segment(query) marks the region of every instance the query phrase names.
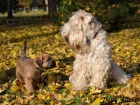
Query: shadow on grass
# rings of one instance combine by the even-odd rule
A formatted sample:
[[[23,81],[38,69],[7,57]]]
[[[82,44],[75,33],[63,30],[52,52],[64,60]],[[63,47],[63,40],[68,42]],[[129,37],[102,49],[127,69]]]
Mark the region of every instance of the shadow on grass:
[[[42,76],[41,77],[40,83],[43,83],[46,87],[48,84],[49,83],[59,83],[64,84],[64,81],[69,80],[69,76],[66,75],[60,72],[56,73],[52,72],[48,74],[46,74]],[[47,81],[44,81],[45,80]]]
[[[4,18],[5,17],[0,17],[0,25],[13,26],[11,27],[16,26],[22,25],[23,27],[23,25],[36,24],[37,22],[37,24],[45,22],[48,22],[49,21],[48,16],[49,15],[41,15],[39,16],[22,16],[14,17],[10,19]]]
[[[42,75],[40,82],[43,83],[45,84],[43,85],[47,85],[48,83],[48,81],[43,81],[46,80],[50,80],[48,79],[53,77],[54,79],[51,80],[51,82],[61,82],[59,83],[64,84],[65,79],[66,80],[69,80],[69,76],[63,73],[59,72],[57,73],[52,72],[48,73],[44,75]],[[16,68],[14,68],[16,67],[12,68],[9,70],[4,70],[0,71],[0,84],[7,83],[5,82],[14,81],[12,80],[16,79],[16,74],[15,76],[16,72]],[[74,57],[66,57],[68,58],[60,59],[59,60],[59,64],[60,68],[64,68],[65,69],[62,65],[62,63],[66,63],[64,64],[72,66],[73,65]],[[44,71],[45,73],[45,70]]]
[[[4,70],[0,71],[0,84],[2,84],[6,82],[13,81],[16,77],[15,73],[17,72],[15,72],[16,68],[12,68],[9,70]]]
[[[47,80],[49,81],[44,82],[44,85],[47,85],[49,82],[50,77],[51,78],[51,82],[56,82],[61,84],[65,84],[65,81],[69,81],[69,75],[65,74],[65,73],[61,71],[57,73],[53,72],[51,72],[43,76],[42,77],[41,83],[42,82],[45,80]],[[65,70],[67,69],[63,66],[64,62],[66,65],[72,66],[74,59],[74,57],[66,57],[68,58],[60,59],[59,60],[59,67],[63,69],[62,70],[64,69]]]
[[[3,26],[8,28],[3,29],[2,27],[0,30],[1,32],[5,32],[5,30],[9,30],[13,28],[15,28],[21,26],[25,27],[30,25],[34,26],[44,24],[50,23],[49,19],[48,21],[48,16],[47,15],[43,16],[37,16],[23,17],[25,16],[21,17],[16,17],[12,19],[2,19],[4,20],[0,22],[0,25],[5,25]],[[40,37],[49,36],[57,33],[59,32],[58,30],[56,31],[51,33],[43,34],[36,34],[33,36],[24,36],[21,38],[14,38],[14,36],[10,39],[8,39],[0,40],[0,45],[10,43],[19,42],[23,40],[23,39],[27,40],[34,39],[38,37]],[[8,21],[9,23],[6,22]]]
[[[72,66],[75,59],[74,57],[66,57],[68,58],[60,59],[59,60],[59,64],[61,68],[62,63],[65,63],[67,65]]]
[[[19,38],[15,38],[13,37],[9,40],[0,40],[0,45],[5,44],[7,44],[7,42],[10,43],[20,42],[24,40],[28,40],[38,38],[36,37],[40,37],[40,38],[45,36],[46,37],[50,36],[51,35],[57,34],[59,31],[58,30],[56,31],[51,33],[43,34],[39,34],[32,36],[26,36]]]
[[[129,73],[127,74],[132,73],[132,75],[139,74],[140,72],[140,63],[135,63],[133,64],[128,67],[124,68],[125,71]]]

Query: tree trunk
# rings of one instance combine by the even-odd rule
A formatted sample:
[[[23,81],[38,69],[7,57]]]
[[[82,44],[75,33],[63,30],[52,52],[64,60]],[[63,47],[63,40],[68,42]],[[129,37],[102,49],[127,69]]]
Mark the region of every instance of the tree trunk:
[[[48,0],[48,6],[49,18],[50,20],[54,20],[52,18],[53,11],[54,12],[57,10],[56,5],[57,5],[56,0]]]
[[[7,10],[8,14],[7,18],[13,18],[12,9],[12,5],[11,0],[7,0]]]

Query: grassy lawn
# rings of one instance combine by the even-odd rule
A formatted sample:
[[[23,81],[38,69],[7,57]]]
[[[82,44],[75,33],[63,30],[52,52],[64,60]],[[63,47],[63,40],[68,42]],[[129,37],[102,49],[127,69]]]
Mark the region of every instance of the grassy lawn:
[[[40,10],[38,11],[32,11],[34,12],[30,11],[29,13],[21,11],[23,12],[19,13],[21,12],[18,12],[14,14],[13,15],[14,18],[10,19],[6,19],[7,15],[7,13],[3,14],[0,14],[0,25],[9,25],[7,26],[12,25],[13,27],[13,25],[28,24],[39,22],[42,20],[45,21],[43,20],[47,20],[47,17],[48,13],[43,11],[44,10]]]
[[[5,25],[0,26],[0,86],[0,105],[14,105],[18,104],[25,105],[90,105],[90,104],[94,105],[98,105],[102,102],[107,105],[118,105],[118,103],[122,103],[124,105],[128,104],[131,105],[140,104],[140,44],[140,20],[137,21],[136,19],[139,19],[139,14],[134,17],[129,17],[127,23],[122,23],[122,30],[115,32],[107,33],[109,42],[111,45],[112,51],[112,55],[115,62],[124,69],[127,73],[131,73],[133,76],[130,80],[128,84],[122,85],[112,83],[110,88],[104,89],[105,90],[100,90],[94,87],[89,88],[79,92],[73,91],[71,89],[71,85],[68,80],[69,76],[72,72],[74,58],[74,54],[73,50],[68,47],[67,46],[64,41],[61,37],[59,33],[60,26],[58,26],[55,24],[47,21],[43,22],[39,22],[36,24],[28,24],[24,25],[20,24],[12,25],[9,26]],[[27,92],[24,85],[17,85],[15,74],[15,70],[17,57],[21,52],[21,48],[25,39],[28,43],[27,48],[27,56],[34,58],[37,54],[47,53],[51,55],[56,61],[57,65],[55,68],[47,70],[45,69],[41,77],[41,81],[38,85],[38,89],[32,93]],[[34,21],[35,23],[38,21]]]

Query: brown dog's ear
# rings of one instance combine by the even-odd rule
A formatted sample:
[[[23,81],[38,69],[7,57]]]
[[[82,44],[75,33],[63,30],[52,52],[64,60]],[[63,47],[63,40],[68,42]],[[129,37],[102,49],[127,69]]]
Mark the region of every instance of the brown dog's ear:
[[[42,67],[43,63],[42,61],[42,57],[36,57],[35,60],[38,65],[38,66]]]

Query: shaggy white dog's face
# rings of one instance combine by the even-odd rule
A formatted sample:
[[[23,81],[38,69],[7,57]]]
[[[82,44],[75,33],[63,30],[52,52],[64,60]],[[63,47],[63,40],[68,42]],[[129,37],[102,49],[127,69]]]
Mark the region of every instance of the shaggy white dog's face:
[[[62,27],[61,32],[62,37],[65,39],[70,46],[71,47],[76,51],[79,50],[83,49],[82,50],[82,51],[87,50],[90,45],[91,42],[94,37],[94,36],[101,26],[101,24],[96,20],[97,19],[93,17],[92,14],[86,12],[82,10],[79,11],[74,13],[67,23]]]

